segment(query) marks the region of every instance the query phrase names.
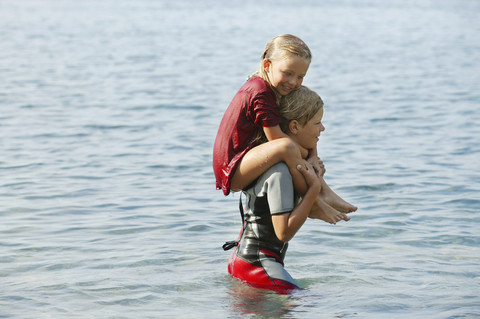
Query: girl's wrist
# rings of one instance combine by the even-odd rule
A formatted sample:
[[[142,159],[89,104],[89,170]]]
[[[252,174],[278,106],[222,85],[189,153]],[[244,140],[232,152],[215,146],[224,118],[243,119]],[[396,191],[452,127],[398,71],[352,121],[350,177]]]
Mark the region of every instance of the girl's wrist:
[[[301,156],[303,159],[307,159],[309,156],[309,150],[299,145],[298,146],[300,150]]]

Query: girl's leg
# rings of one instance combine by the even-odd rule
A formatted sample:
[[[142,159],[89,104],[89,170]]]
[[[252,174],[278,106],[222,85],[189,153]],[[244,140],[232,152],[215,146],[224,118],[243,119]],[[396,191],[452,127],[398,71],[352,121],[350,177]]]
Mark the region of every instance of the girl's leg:
[[[346,214],[356,211],[357,207],[350,204],[345,201],[336,194],[326,183],[322,177],[320,177],[322,187],[320,192],[312,209],[309,215],[310,218],[319,219],[329,223],[334,224],[342,220],[348,221],[351,219]]]
[[[294,142],[289,138],[279,138],[259,145],[249,150],[239,162],[231,182],[231,189],[237,191],[246,187],[273,165],[283,161],[287,164],[291,173],[295,189],[300,194],[305,194],[307,189],[307,185],[303,176],[298,170],[296,166],[304,163],[300,151]]]
[[[282,161],[286,163],[292,176],[293,181],[296,192],[302,196],[307,192],[307,185],[303,176],[296,168],[298,164],[304,165],[304,161],[296,144],[289,138],[280,138],[259,145],[248,151],[239,163],[231,182],[231,189],[237,191],[246,187],[273,165]],[[325,192],[320,191],[310,217],[323,220],[333,224],[341,220],[346,221],[350,219],[345,213],[355,211],[356,207],[347,209],[346,205],[342,205],[341,200],[328,186],[321,177],[322,187],[327,187]],[[336,207],[341,208],[338,211]]]
[[[325,202],[337,210],[343,213],[350,213],[356,211],[357,207],[349,203],[344,200],[331,189],[322,177],[320,177],[322,187],[319,195]]]
[[[315,219],[320,219],[326,222],[331,224],[335,224],[342,220],[347,221],[351,219],[345,214],[335,209],[327,203],[319,196],[317,196],[317,199],[310,212],[309,217]]]
[[[344,213],[350,213],[356,211],[357,207],[345,201],[330,188],[323,178],[325,171],[323,162],[318,157],[315,153],[312,157],[307,160],[313,165],[316,164],[315,166],[320,172],[319,174],[322,187],[321,188],[320,197],[324,199],[324,201],[337,210]]]

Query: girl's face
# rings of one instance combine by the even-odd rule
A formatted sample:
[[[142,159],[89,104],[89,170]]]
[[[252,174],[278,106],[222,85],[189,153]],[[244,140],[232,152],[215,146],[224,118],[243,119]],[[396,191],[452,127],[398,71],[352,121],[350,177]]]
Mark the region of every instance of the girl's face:
[[[307,149],[315,149],[320,135],[325,129],[321,121],[322,121],[324,110],[323,112],[323,106],[316,114],[316,115],[311,119],[303,126],[297,122],[295,129],[290,128],[291,133],[290,135],[299,145]]]
[[[287,94],[300,87],[307,72],[310,62],[304,58],[296,56],[290,56],[285,58],[272,61],[270,60],[264,60],[264,66],[265,70],[272,85],[282,96]]]

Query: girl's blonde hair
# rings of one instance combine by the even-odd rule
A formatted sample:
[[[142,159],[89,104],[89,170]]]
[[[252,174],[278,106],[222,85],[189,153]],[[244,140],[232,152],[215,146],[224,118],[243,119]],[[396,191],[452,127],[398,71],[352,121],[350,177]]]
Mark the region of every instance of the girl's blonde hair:
[[[267,59],[272,61],[293,56],[296,56],[304,58],[310,63],[312,59],[312,55],[310,50],[308,46],[298,37],[294,35],[290,34],[284,34],[276,37],[272,39],[267,43],[264,51],[261,57],[261,63],[259,71],[259,75],[264,79],[268,81],[268,78],[264,69],[264,60]]]
[[[281,99],[279,106],[279,111],[283,120],[279,127],[286,133],[288,132],[288,126],[290,121],[294,120],[298,121],[300,125],[304,125],[316,115],[322,108],[324,104],[320,96],[314,91],[305,86],[302,86],[295,90]]]
[[[265,59],[272,61],[278,60],[283,58],[287,58],[293,56],[297,56],[306,59],[310,63],[312,59],[312,55],[310,50],[308,46],[298,37],[294,35],[290,34],[284,34],[276,37],[272,39],[267,43],[264,51],[261,57],[261,62],[259,70],[256,74],[262,78],[268,83],[272,86],[269,79],[264,67],[264,63]],[[277,104],[281,96],[274,90],[277,96]]]

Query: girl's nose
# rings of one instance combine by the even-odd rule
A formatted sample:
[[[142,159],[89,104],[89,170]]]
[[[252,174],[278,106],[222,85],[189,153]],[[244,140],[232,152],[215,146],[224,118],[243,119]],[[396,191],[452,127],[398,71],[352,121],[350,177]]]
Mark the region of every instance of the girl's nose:
[[[303,79],[297,79],[295,85],[296,88],[298,88],[302,85],[303,81]]]

